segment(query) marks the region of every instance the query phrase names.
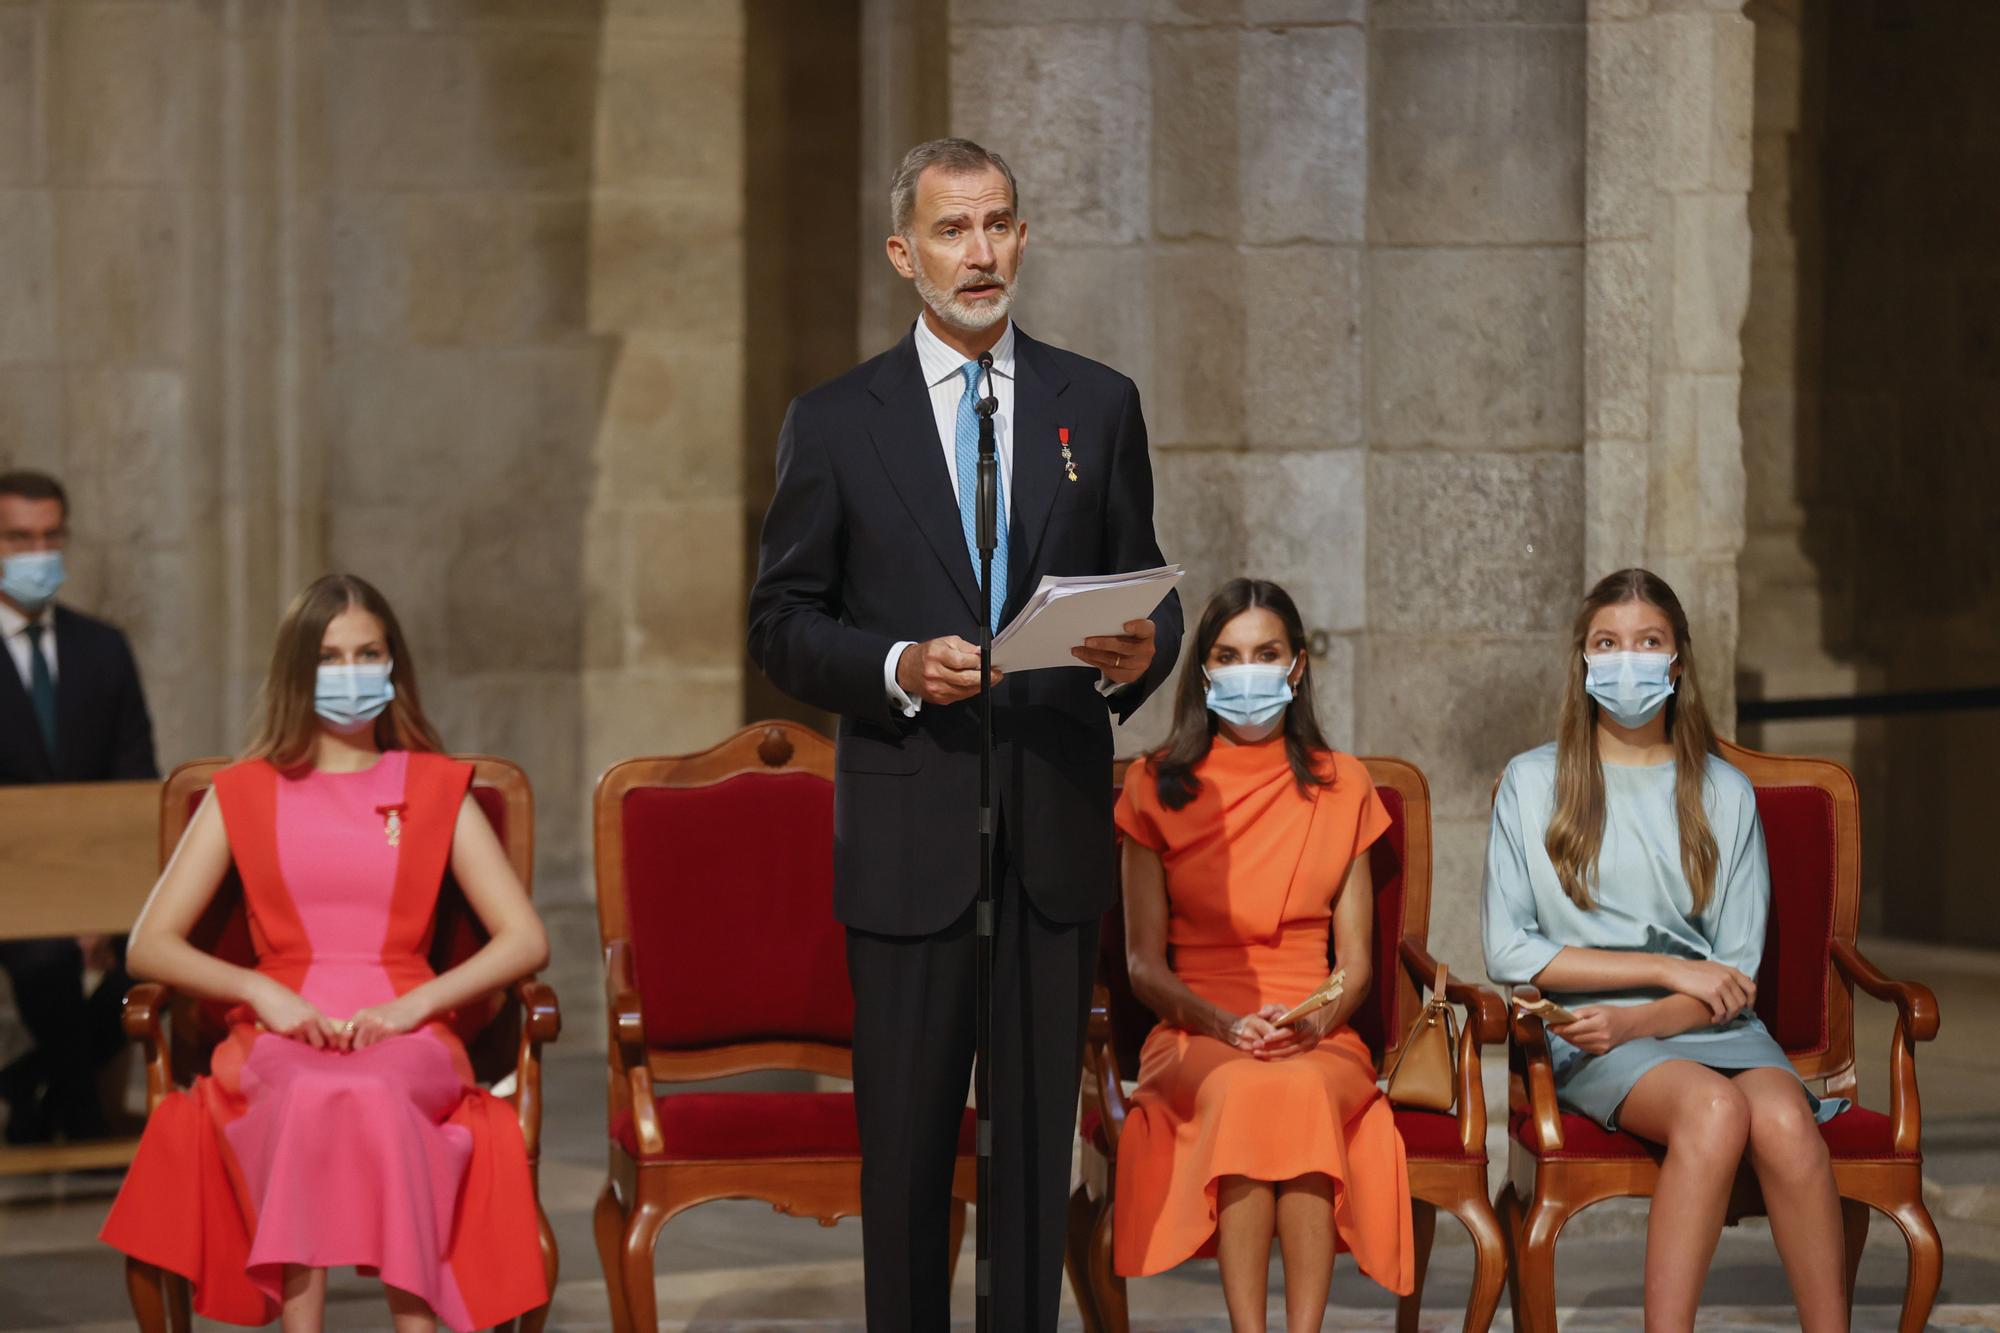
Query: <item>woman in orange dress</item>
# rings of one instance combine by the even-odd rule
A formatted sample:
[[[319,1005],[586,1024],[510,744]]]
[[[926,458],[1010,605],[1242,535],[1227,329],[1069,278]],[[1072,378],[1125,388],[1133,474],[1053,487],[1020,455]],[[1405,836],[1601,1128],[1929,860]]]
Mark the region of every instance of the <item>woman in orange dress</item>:
[[[1328,747],[1316,723],[1303,624],[1290,596],[1270,582],[1237,578],[1210,600],[1195,636],[1194,668],[1183,671],[1168,743],[1129,770],[1115,820],[1125,835],[1123,874],[1129,974],[1135,995],[1162,1018],[1143,1046],[1139,1082],[1121,1138],[1115,1212],[1115,1268],[1128,1277],[1159,1273],[1201,1253],[1216,1253],[1233,1330],[1263,1333],[1272,1238],[1284,1257],[1287,1329],[1305,1333],[1321,1328],[1337,1248],[1350,1250],[1362,1272],[1397,1295],[1413,1288],[1412,1224],[1404,1149],[1367,1048],[1346,1022],[1369,991],[1373,888],[1365,850],[1390,824],[1363,764]],[[1329,930],[1345,990],[1336,1002],[1283,1028],[1273,1022],[1328,979]]]
[[[195,1311],[226,1323],[261,1324],[280,1314],[287,1333],[318,1333],[328,1266],[353,1266],[382,1280],[397,1333],[493,1327],[546,1302],[535,1194],[514,1110],[474,1084],[465,1051],[446,1023],[452,1011],[533,971],[547,960],[545,933],[491,828],[468,794],[472,768],[446,756],[419,702],[412,656],[385,599],[361,579],[330,574],[299,595],[281,625],[264,696],[265,723],[248,759],[220,771],[131,933],[130,970],[228,1007],[229,1037],[214,1050],[211,1074],[168,1096],[151,1119],[101,1238],[125,1253],[192,1280]],[[258,962],[247,969],[197,950],[187,937],[233,865],[240,878]],[[477,953],[439,976],[426,964],[438,893],[448,867],[491,937]]]

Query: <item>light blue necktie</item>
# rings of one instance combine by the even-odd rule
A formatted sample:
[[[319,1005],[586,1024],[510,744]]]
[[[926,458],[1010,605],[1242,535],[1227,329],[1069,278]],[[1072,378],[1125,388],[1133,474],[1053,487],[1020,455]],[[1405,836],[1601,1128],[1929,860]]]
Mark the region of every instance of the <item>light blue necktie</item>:
[[[955,426],[955,447],[958,496],[962,526],[976,581],[979,567],[977,539],[977,482],[979,426],[975,406],[981,395],[977,392],[982,369],[977,362],[967,362],[960,368],[966,387],[958,405]],[[996,547],[993,558],[990,621],[993,631],[1000,629],[1002,611],[1006,603],[1009,538],[1007,501],[998,468],[996,447]]]

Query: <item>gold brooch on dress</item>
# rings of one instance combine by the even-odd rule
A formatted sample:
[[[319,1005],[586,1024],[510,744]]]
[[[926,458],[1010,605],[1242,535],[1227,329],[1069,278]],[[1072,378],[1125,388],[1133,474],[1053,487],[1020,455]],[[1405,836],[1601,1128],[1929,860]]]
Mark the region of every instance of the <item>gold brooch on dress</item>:
[[[399,847],[402,828],[402,814],[406,808],[406,804],[397,804],[378,806],[375,810],[384,817],[384,832],[387,845],[392,848]]]

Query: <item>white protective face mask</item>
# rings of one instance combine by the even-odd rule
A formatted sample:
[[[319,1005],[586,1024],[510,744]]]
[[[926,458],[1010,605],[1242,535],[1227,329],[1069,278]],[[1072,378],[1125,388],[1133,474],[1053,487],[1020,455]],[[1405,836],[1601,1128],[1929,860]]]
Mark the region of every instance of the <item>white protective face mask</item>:
[[[1258,741],[1269,737],[1281,726],[1284,711],[1294,697],[1289,675],[1296,658],[1290,663],[1256,663],[1232,665],[1203,671],[1208,684],[1206,706],[1219,717],[1229,722],[1238,736],[1247,741]]]
[[[1676,690],[1671,668],[1678,654],[1630,652],[1613,652],[1586,656],[1586,692],[1620,725],[1629,729],[1643,726],[1659,713]]]
[[[396,694],[390,678],[393,663],[357,663],[353,664],[323,664],[318,667],[315,688],[315,712],[334,730],[345,733],[356,732],[369,725],[385,711]]]

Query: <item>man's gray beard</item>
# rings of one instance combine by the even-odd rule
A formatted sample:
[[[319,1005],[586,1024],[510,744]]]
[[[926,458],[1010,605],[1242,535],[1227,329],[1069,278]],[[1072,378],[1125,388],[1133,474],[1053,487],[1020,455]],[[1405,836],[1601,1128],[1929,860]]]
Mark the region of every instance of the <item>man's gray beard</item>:
[[[1019,279],[1018,269],[1014,280],[1006,283],[999,297],[983,305],[975,307],[958,300],[956,290],[946,291],[931,283],[919,263],[914,270],[914,284],[921,299],[944,323],[963,332],[976,333],[989,328],[1008,316]]]

